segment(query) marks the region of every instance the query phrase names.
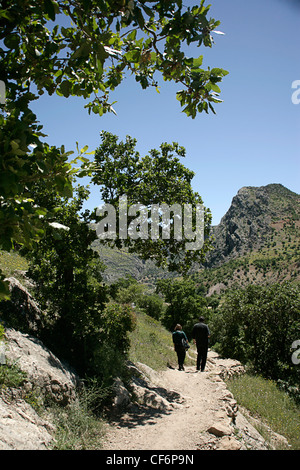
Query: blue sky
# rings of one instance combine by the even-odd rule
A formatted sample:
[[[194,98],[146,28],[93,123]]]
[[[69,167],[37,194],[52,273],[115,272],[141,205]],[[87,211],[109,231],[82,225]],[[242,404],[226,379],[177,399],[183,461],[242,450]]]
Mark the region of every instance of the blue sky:
[[[220,67],[230,71],[221,84],[221,98],[225,101],[215,106],[217,115],[202,113],[193,120],[182,113],[175,95],[180,86],[163,82],[159,94],[154,89],[142,90],[133,78],[128,77],[112,95],[117,116],[112,114],[101,116],[88,115],[83,99],[42,96],[32,107],[43,125],[49,144],[60,146],[64,144],[67,150],[75,150],[76,140],[81,148],[87,144],[92,151],[99,146],[101,129],[117,134],[122,141],[127,134],[137,139],[137,149],[143,156],[152,148],[158,148],[162,142],[177,142],[186,148],[186,156],[182,163],[194,171],[193,189],[201,195],[205,206],[211,208],[214,225],[218,223],[230,206],[232,198],[242,186],[260,186],[272,183],[280,183],[295,192],[300,193],[300,104],[292,104],[292,83],[300,78],[299,43],[300,19],[300,2],[296,0],[211,0],[210,16],[221,21],[219,28],[225,35],[214,35],[216,45],[211,49],[203,47],[189,49],[188,55],[196,57],[204,55],[203,66]],[[96,188],[91,188],[91,196],[85,207],[92,209],[101,203],[100,196]],[[186,5],[196,4],[196,0],[185,0]]]

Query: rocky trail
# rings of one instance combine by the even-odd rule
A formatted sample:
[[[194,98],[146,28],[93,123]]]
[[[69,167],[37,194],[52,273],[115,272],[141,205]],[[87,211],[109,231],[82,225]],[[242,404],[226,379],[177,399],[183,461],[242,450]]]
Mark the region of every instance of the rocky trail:
[[[186,367],[184,372],[170,367],[158,372],[141,363],[128,363],[131,379],[126,385],[119,379],[115,380],[116,395],[113,405],[107,412],[106,431],[99,439],[99,450],[230,450],[267,450],[278,447],[278,440],[282,448],[288,446],[284,438],[265,428],[264,435],[269,434],[267,441],[253,427],[251,418],[238,408],[236,401],[227,388],[224,378],[244,372],[242,365],[237,361],[229,359],[221,359],[214,351],[209,351],[207,364],[205,372],[196,372],[194,367]],[[68,369],[38,339],[8,328],[5,335],[6,359],[12,363],[17,362],[20,369],[26,373],[27,380],[21,389],[4,389],[0,395],[0,450],[44,450],[52,448],[55,428],[52,422],[39,416],[33,408],[24,400],[23,395],[36,389],[45,394],[60,405],[67,406],[76,399],[76,389],[79,378]]]
[[[119,383],[119,394],[116,404],[127,402],[126,410],[111,417],[103,447],[104,450],[245,450],[249,449],[262,450],[272,449],[272,444],[266,442],[241,412],[238,407],[233,395],[229,392],[223,379],[227,376],[242,372],[242,367],[239,362],[228,359],[221,359],[214,351],[209,351],[207,364],[205,372],[196,372],[194,367],[186,367],[184,372],[169,368],[161,372],[156,372],[143,364],[131,365],[134,373],[131,392],[136,398],[135,402],[129,402],[129,392]],[[269,430],[272,440],[282,438]]]

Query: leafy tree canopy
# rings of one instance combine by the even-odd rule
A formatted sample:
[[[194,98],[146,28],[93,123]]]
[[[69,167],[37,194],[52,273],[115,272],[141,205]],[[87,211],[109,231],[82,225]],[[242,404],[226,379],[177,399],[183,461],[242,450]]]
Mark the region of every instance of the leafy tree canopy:
[[[213,110],[213,104],[218,103],[219,83],[227,72],[219,68],[205,70],[201,68],[202,56],[195,58],[187,57],[182,46],[193,44],[212,47],[212,32],[220,23],[208,17],[209,7],[204,5],[204,0],[199,6],[185,7],[181,1],[157,0],[118,0],[113,2],[101,0],[3,0],[0,5],[0,79],[5,85],[6,92],[4,105],[1,96],[0,114],[0,249],[9,250],[17,243],[29,247],[44,234],[43,220],[48,216],[46,208],[38,205],[32,196],[32,187],[39,181],[43,180],[61,196],[66,197],[72,195],[72,168],[68,161],[69,153],[64,149],[48,145],[44,140],[42,129],[30,107],[30,103],[44,93],[57,94],[64,97],[80,96],[90,101],[85,106],[88,111],[101,115],[107,112],[114,112],[113,105],[110,101],[110,93],[122,82],[125,73],[132,73],[143,88],[157,85],[156,73],[161,74],[164,80],[179,83],[184,87],[176,95],[185,113],[194,118],[198,112]],[[7,294],[4,283],[0,280],[0,295]]]
[[[95,152],[94,162],[88,165],[89,171],[92,171],[92,181],[99,187],[100,195],[99,199],[113,206],[116,213],[116,236],[113,240],[109,236],[101,241],[113,247],[128,247],[129,251],[137,253],[142,259],[151,259],[159,266],[165,266],[171,271],[187,272],[194,262],[204,262],[204,256],[211,244],[210,228],[211,220],[211,211],[204,207],[200,195],[193,191],[191,183],[194,173],[183,165],[179,158],[185,158],[185,148],[180,146],[175,142],[171,144],[165,143],[161,144],[160,149],[151,149],[148,154],[142,157],[136,150],[136,140],[127,135],[126,141],[118,141],[118,137],[108,132],[101,132],[102,142]],[[142,237],[138,232],[133,236],[119,236],[119,222],[122,216],[120,200],[123,196],[127,196],[126,209],[126,226],[130,228],[130,224],[138,219],[138,227],[144,226],[144,233]],[[203,230],[204,243],[201,249],[188,250],[186,243],[189,238],[186,234],[186,205],[192,208],[191,240],[196,238],[201,223]],[[154,207],[158,207],[157,219],[159,232],[154,234],[154,221],[155,217]],[[167,220],[162,218],[159,212],[164,203],[168,210]],[[196,206],[203,207],[203,219],[199,220],[196,216]],[[162,235],[167,223],[169,226],[169,237]],[[175,235],[175,224],[179,224],[180,238]],[[138,211],[142,204],[145,211]],[[106,215],[103,208],[101,216]],[[107,222],[107,216],[101,223]],[[130,208],[134,209],[131,213]]]
[[[168,304],[163,319],[162,317],[162,322],[169,330],[173,329],[177,323],[181,324],[187,335],[190,336],[192,331],[193,325],[197,322],[200,315],[204,315],[206,318],[207,308],[207,301],[197,290],[197,284],[189,277],[182,279],[162,279],[157,282],[157,292],[163,295],[166,303]]]

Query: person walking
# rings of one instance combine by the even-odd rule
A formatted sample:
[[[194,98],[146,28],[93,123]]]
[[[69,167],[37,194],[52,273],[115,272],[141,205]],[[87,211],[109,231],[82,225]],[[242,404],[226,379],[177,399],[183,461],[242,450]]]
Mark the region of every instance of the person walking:
[[[189,346],[188,345],[188,341],[187,337],[180,324],[177,324],[175,327],[173,334],[172,332],[172,337],[174,345],[174,350],[176,351],[178,360],[178,366],[180,371],[184,370],[184,363],[186,354],[186,350]],[[184,342],[186,342],[187,346],[184,346]]]
[[[208,343],[210,335],[210,331],[208,327],[204,322],[204,318],[200,316],[199,322],[194,325],[192,332],[192,336],[193,340],[196,345],[197,349],[197,361],[196,370],[203,372],[205,368],[207,357],[208,347]]]

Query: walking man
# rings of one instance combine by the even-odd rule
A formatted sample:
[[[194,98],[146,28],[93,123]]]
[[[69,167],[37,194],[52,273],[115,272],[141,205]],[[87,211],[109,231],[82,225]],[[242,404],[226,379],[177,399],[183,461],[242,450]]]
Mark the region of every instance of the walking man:
[[[208,326],[204,322],[204,318],[200,316],[199,322],[195,324],[193,328],[192,333],[193,340],[196,345],[197,349],[197,368],[196,366],[197,371],[201,370],[202,373],[205,368],[207,358],[208,346],[208,340],[210,336],[210,332]]]

